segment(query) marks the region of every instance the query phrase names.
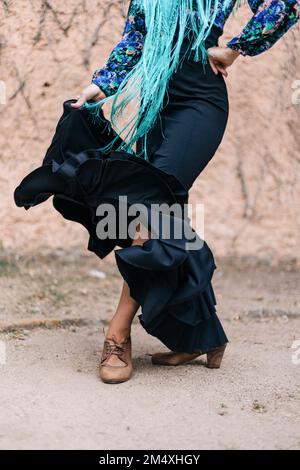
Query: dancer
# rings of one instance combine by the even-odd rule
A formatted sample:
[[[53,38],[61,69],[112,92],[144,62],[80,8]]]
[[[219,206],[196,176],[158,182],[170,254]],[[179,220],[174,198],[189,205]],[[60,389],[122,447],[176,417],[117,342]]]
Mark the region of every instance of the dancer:
[[[152,363],[156,365],[180,365],[206,353],[208,368],[219,368],[228,340],[216,312],[216,301],[211,281],[215,267],[213,255],[206,242],[201,242],[196,232],[189,248],[187,237],[175,238],[173,231],[167,239],[158,227],[158,236],[153,236],[154,223],[137,223],[135,235],[127,233],[126,237],[111,236],[105,239],[99,237],[99,223],[105,221],[104,213],[99,214],[99,205],[110,202],[121,217],[120,196],[126,196],[126,208],[142,202],[149,214],[154,204],[178,204],[181,208],[187,203],[190,188],[214,155],[223,137],[228,117],[228,99],[225,81],[229,68],[240,55],[257,55],[267,50],[298,21],[300,0],[247,0],[254,14],[240,34],[229,41],[224,48],[217,46],[226,20],[239,3],[235,0],[131,0],[121,41],[114,48],[105,66],[95,71],[91,83],[75,99],[66,101],[52,141],[41,166],[26,176],[15,191],[15,203],[27,209],[53,196],[54,207],[67,219],[81,223],[89,233],[89,249],[102,259],[115,248],[116,262],[124,281],[120,299],[107,330],[100,367],[100,378],[107,383],[120,383],[129,379],[133,371],[131,355],[131,324],[140,306],[139,320],[148,333],[158,338],[171,351],[153,354]],[[102,105],[109,100],[112,104],[110,120],[103,115]],[[172,226],[181,221],[180,216],[164,214]],[[119,115],[125,116],[125,124],[119,124]]]

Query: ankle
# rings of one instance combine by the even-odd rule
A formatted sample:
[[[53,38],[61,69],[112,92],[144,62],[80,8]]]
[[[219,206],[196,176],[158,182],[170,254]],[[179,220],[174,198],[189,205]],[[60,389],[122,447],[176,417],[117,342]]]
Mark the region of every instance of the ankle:
[[[125,324],[127,325],[123,325],[116,322],[112,320],[112,321],[109,322],[108,329],[106,335],[107,338],[111,338],[113,335],[117,341],[121,342],[125,340],[130,336],[131,330],[131,325]]]

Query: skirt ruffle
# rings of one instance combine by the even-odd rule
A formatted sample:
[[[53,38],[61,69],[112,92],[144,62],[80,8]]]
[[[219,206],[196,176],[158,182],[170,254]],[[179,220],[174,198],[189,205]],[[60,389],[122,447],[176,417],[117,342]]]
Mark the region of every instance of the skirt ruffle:
[[[100,204],[107,202],[113,204],[116,209],[116,222],[120,211],[119,196],[126,196],[126,210],[133,204],[142,204],[150,211],[153,204],[165,204],[169,206],[178,202],[182,207],[188,200],[188,192],[176,177],[153,166],[150,162],[129,153],[113,150],[108,154],[104,154],[99,148],[107,144],[116,134],[102,113],[103,123],[102,127],[92,121],[88,110],[84,108],[74,109],[70,105],[74,100],[64,102],[64,112],[57,125],[55,133],[41,166],[26,176],[16,189],[14,194],[16,204],[27,209],[40,203],[52,196],[54,208],[66,219],[78,222],[86,228],[89,234],[88,249],[103,258],[114,249],[117,265],[124,280],[128,283],[131,295],[141,306],[140,322],[147,332],[160,340],[171,350],[189,352],[217,347],[224,344],[228,341],[220,322],[216,314],[216,301],[211,284],[213,273],[216,267],[212,253],[207,244],[193,232],[195,239],[201,242],[201,247],[196,249],[187,249],[187,240],[184,236],[178,239],[171,235],[167,240],[159,231],[158,237],[149,239],[142,245],[132,245],[132,239],[128,233],[123,237],[100,239],[97,232],[97,225],[104,216],[98,214],[97,209]],[[172,222],[176,222],[176,217],[168,215]],[[147,228],[152,229],[151,220]],[[118,235],[118,224],[115,231]]]

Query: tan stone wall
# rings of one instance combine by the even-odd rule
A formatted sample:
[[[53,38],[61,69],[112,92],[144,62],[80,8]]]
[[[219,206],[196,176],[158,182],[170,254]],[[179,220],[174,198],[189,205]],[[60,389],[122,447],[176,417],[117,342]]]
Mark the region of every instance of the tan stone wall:
[[[15,187],[24,175],[39,165],[50,142],[58,118],[61,114],[63,101],[74,97],[82,87],[89,83],[94,69],[104,64],[112,47],[119,38],[123,23],[119,1],[91,0],[7,0],[0,2],[0,78],[7,86],[7,103],[0,105],[1,132],[0,161],[0,191],[1,243],[5,249],[20,251],[52,249],[61,247],[86,246],[86,235],[84,229],[64,220],[53,209],[50,201],[27,212],[14,206],[12,195]],[[297,27],[268,52],[254,58],[240,58],[230,71],[227,83],[230,96],[230,116],[226,135],[215,157],[194,185],[191,195],[192,201],[205,202],[205,235],[208,243],[217,255],[258,256],[272,261],[299,256],[299,240],[300,216],[299,195],[300,105],[292,105],[292,82],[300,79],[299,28]],[[249,15],[249,8],[243,7],[227,26],[224,40],[240,31]]]

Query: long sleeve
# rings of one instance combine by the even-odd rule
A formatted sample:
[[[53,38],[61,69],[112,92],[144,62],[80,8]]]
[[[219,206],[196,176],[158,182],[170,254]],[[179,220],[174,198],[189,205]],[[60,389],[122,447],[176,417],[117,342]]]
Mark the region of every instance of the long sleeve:
[[[254,14],[240,34],[229,41],[227,46],[239,52],[243,55],[255,56],[267,50],[275,44],[292,26],[296,24],[299,19],[300,5],[300,0],[247,0]]]
[[[141,57],[146,33],[144,15],[142,11],[135,0],[131,0],[121,40],[113,49],[104,67],[101,68],[94,71],[91,82],[95,84],[108,96],[115,94],[120,85],[126,77],[130,70],[134,67]]]

